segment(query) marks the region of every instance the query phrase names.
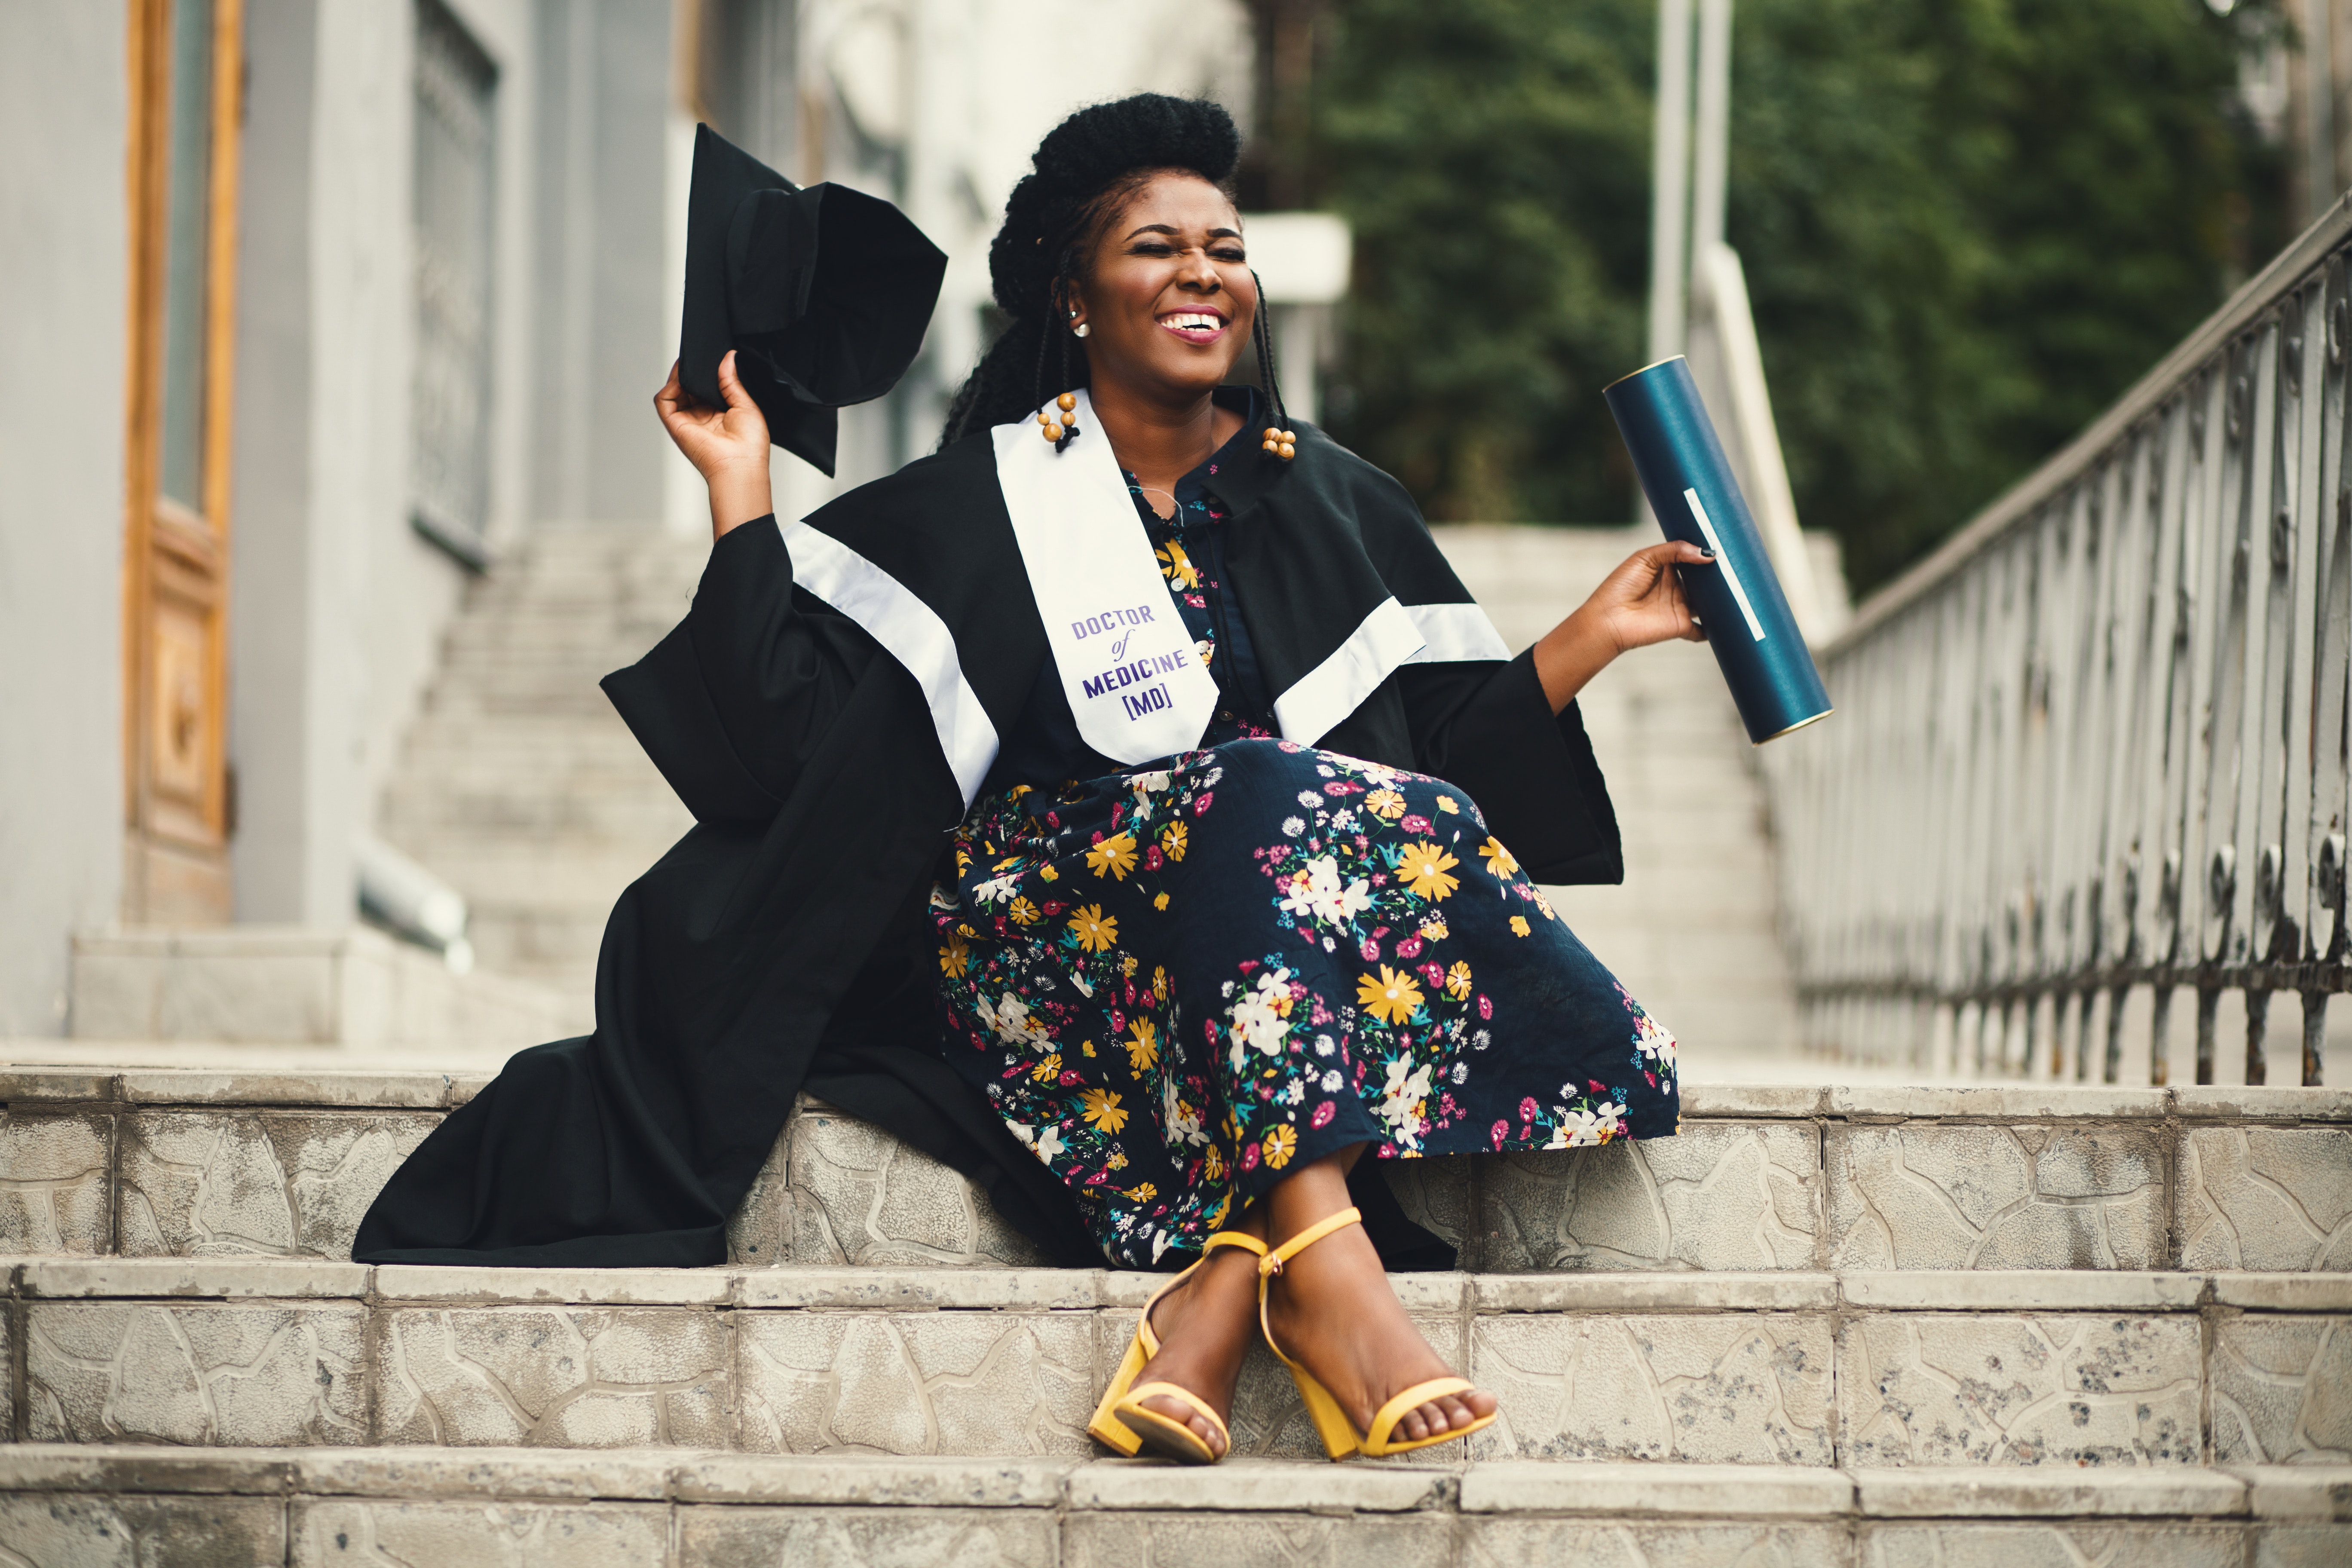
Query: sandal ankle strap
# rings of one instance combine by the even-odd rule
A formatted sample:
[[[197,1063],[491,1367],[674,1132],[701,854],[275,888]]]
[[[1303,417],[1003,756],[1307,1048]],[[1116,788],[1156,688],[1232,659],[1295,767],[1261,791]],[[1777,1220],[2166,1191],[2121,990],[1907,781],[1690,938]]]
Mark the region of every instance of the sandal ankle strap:
[[[1282,1274],[1286,1261],[1315,1243],[1349,1226],[1360,1223],[1360,1210],[1351,1206],[1334,1214],[1297,1233],[1282,1244],[1269,1248],[1261,1247],[1258,1271],[1262,1279]]]
[[[1201,1254],[1203,1258],[1219,1247],[1236,1247],[1252,1252],[1263,1258],[1268,1250],[1265,1243],[1255,1237],[1245,1233],[1231,1231],[1218,1231],[1211,1234],[1202,1244]]]

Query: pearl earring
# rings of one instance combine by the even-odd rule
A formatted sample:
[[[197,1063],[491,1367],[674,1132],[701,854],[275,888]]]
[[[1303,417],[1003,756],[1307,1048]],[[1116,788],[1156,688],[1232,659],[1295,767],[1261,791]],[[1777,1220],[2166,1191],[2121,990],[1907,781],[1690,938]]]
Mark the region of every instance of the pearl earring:
[[[1090,325],[1081,322],[1073,329],[1074,335],[1082,340],[1089,336]]]
[[[1072,413],[1075,409],[1076,400],[1074,394],[1066,393],[1060,395],[1047,409],[1039,413],[1037,416],[1045,439],[1058,447],[1066,434],[1074,436],[1077,430]],[[1059,421],[1055,416],[1057,409],[1060,416]]]

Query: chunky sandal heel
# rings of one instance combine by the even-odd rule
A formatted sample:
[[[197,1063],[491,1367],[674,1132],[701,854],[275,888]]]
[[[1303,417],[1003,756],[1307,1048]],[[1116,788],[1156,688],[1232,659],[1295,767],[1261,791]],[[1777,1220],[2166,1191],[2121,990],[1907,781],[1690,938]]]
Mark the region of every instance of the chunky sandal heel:
[[[1437,1398],[1475,1391],[1475,1384],[1456,1375],[1429,1380],[1407,1388],[1383,1404],[1374,1415],[1369,1431],[1359,1433],[1335,1397],[1301,1365],[1287,1356],[1275,1340],[1267,1315],[1271,1283],[1287,1260],[1331,1234],[1360,1222],[1360,1211],[1351,1206],[1306,1228],[1278,1247],[1260,1249],[1259,1294],[1261,1326],[1266,1343],[1290,1371],[1311,1421],[1330,1458],[1339,1460],[1359,1452],[1373,1458],[1400,1453],[1460,1439],[1492,1424],[1497,1413],[1474,1418],[1469,1424],[1428,1437],[1393,1439],[1396,1425],[1416,1407]]]
[[[1201,1258],[1154,1293],[1141,1311],[1132,1339],[1087,1427],[1088,1435],[1121,1455],[1135,1456],[1149,1440],[1154,1450],[1190,1463],[1213,1463],[1218,1458],[1189,1426],[1142,1406],[1142,1400],[1157,1397],[1175,1399],[1206,1418],[1231,1447],[1226,1425],[1217,1413],[1192,1393],[1168,1382],[1154,1382],[1136,1388],[1133,1382],[1161,1346],[1150,1325],[1151,1311],[1160,1300],[1195,1273],[1219,1247],[1238,1247],[1264,1257],[1266,1247],[1259,1239],[1240,1232],[1215,1232],[1205,1240]]]

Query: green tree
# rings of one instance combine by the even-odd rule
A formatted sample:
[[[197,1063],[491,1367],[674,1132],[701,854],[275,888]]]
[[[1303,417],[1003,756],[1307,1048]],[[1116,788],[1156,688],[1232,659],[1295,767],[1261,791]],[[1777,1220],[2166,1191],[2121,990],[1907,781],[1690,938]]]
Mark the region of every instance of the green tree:
[[[1840,533],[1858,587],[1885,580],[2084,425],[2218,302],[2233,269],[2275,247],[2278,166],[2233,108],[2242,29],[2266,21],[2250,6],[2225,21],[2197,0],[1741,0],[1737,8],[1729,237],[1744,260],[1801,514]],[[1646,282],[1654,5],[1648,0],[1464,0],[1447,8],[1345,0],[1316,88],[1323,197],[1356,224],[1361,264],[1349,315],[1349,391],[1333,405],[1340,434],[1398,471],[1433,515],[1602,520],[1627,514],[1631,479],[1597,390],[1640,363]]]

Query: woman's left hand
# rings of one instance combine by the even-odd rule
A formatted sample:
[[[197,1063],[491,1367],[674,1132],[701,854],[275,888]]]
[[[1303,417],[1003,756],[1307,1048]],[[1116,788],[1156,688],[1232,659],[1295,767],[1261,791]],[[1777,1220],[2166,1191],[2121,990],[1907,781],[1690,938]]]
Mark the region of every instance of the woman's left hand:
[[[1637,551],[1609,574],[1579,609],[1537,644],[1533,653],[1536,669],[1554,712],[1562,710],[1590,679],[1622,652],[1669,640],[1706,641],[1706,631],[1692,616],[1675,567],[1712,565],[1714,556],[1687,542],[1669,541]]]

